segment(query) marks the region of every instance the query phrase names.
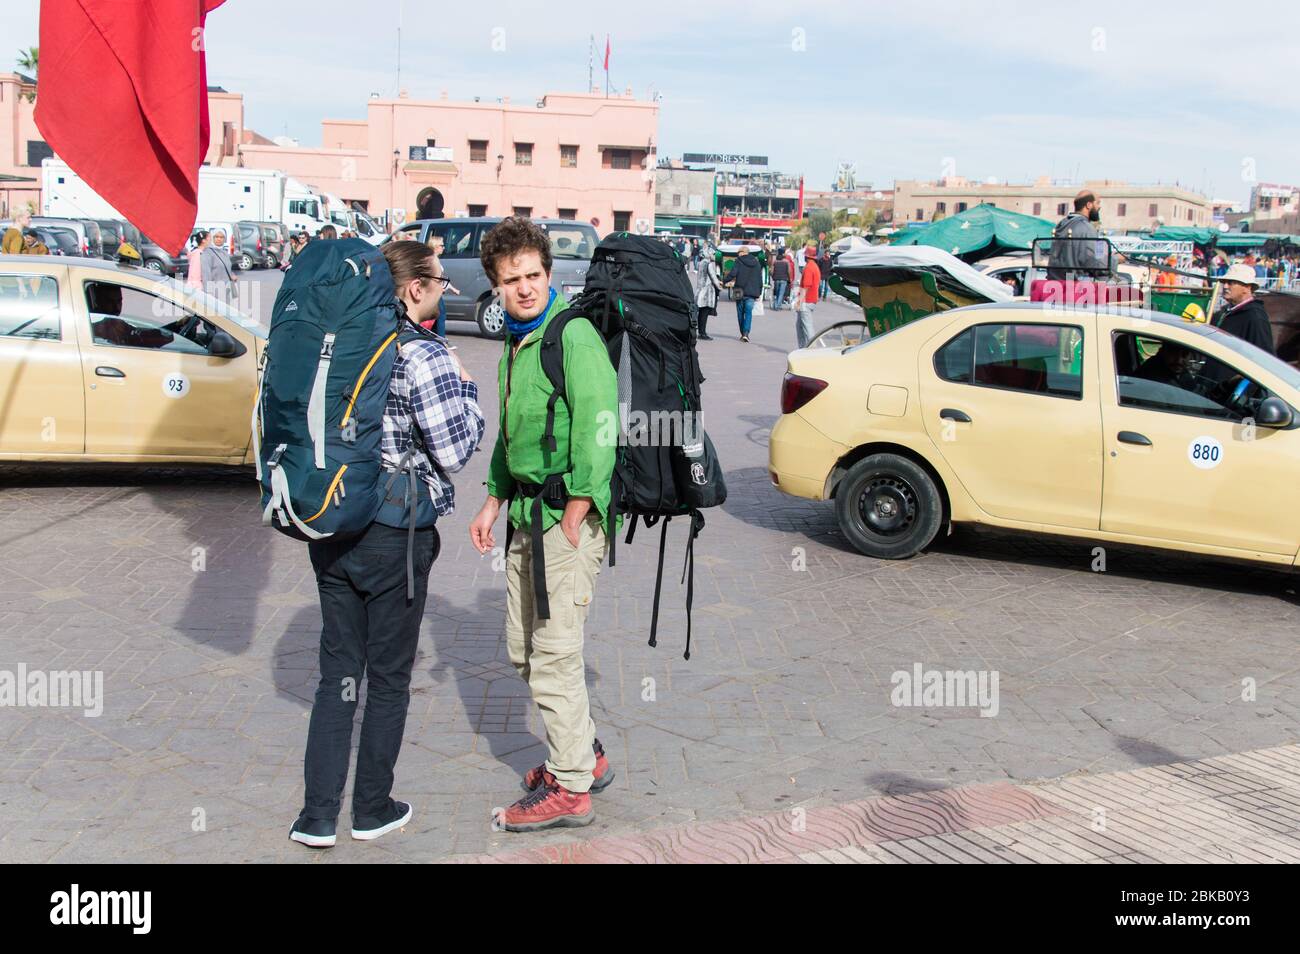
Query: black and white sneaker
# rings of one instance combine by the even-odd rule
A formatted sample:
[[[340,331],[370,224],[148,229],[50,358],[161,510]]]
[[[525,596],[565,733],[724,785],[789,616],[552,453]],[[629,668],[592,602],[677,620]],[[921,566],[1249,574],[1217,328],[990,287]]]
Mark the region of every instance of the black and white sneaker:
[[[354,840],[374,840],[395,829],[403,827],[410,821],[413,815],[412,807],[407,803],[393,800],[389,812],[381,816],[355,816],[351,835]]]
[[[324,848],[333,847],[336,842],[336,822],[332,820],[309,819],[301,815],[291,828],[290,836],[291,840],[313,848]]]

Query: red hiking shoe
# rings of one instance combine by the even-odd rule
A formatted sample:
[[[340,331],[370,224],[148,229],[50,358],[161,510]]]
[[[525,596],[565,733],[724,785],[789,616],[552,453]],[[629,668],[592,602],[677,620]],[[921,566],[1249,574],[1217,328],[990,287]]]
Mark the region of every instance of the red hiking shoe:
[[[615,774],[610,765],[602,745],[597,738],[592,746],[596,757],[596,763],[593,773],[593,782],[589,792],[594,794],[603,790],[614,780]],[[556,784],[556,779],[545,767],[545,763],[527,771],[522,784],[526,791],[533,791],[543,784]]]
[[[584,827],[594,821],[595,815],[589,793],[574,793],[553,782],[541,786],[512,805],[499,815],[496,820],[505,831],[525,832],[562,827]]]

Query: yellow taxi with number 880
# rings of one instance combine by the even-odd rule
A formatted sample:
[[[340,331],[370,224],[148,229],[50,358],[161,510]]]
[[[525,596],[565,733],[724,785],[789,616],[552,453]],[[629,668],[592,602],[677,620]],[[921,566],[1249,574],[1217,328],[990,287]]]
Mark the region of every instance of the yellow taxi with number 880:
[[[773,485],[792,496],[833,501],[841,531],[861,553],[884,559],[910,558],[952,524],[971,523],[1292,565],[1300,548],[1300,413],[1300,372],[1279,359],[1216,328],[1138,309],[1083,309],[1028,302],[970,306],[928,316],[855,346],[799,350],[790,355],[782,393],[782,412],[769,441]]]

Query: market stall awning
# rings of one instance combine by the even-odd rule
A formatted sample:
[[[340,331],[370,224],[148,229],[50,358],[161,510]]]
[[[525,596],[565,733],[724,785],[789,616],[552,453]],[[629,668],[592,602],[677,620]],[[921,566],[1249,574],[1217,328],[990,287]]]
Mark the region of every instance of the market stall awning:
[[[1223,234],[1214,229],[1202,227],[1161,226],[1151,233],[1150,238],[1162,241],[1190,241],[1197,245],[1203,246],[1211,244],[1216,238],[1220,238]]]
[[[1045,219],[1001,209],[985,203],[931,224],[923,230],[908,230],[890,242],[896,246],[917,245],[935,247],[969,262],[1010,250],[1029,250],[1035,239],[1051,238],[1054,227],[1053,223]]]

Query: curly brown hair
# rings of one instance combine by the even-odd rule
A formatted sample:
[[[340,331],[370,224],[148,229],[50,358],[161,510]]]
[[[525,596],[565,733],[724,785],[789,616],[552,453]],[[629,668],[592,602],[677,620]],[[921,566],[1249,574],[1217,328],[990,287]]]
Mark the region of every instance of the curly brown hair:
[[[528,250],[534,250],[539,254],[543,268],[549,274],[552,269],[552,256],[550,238],[543,229],[526,217],[513,215],[505,218],[488,232],[481,241],[480,259],[485,272],[492,284],[497,285],[496,262],[502,258],[508,259]]]

